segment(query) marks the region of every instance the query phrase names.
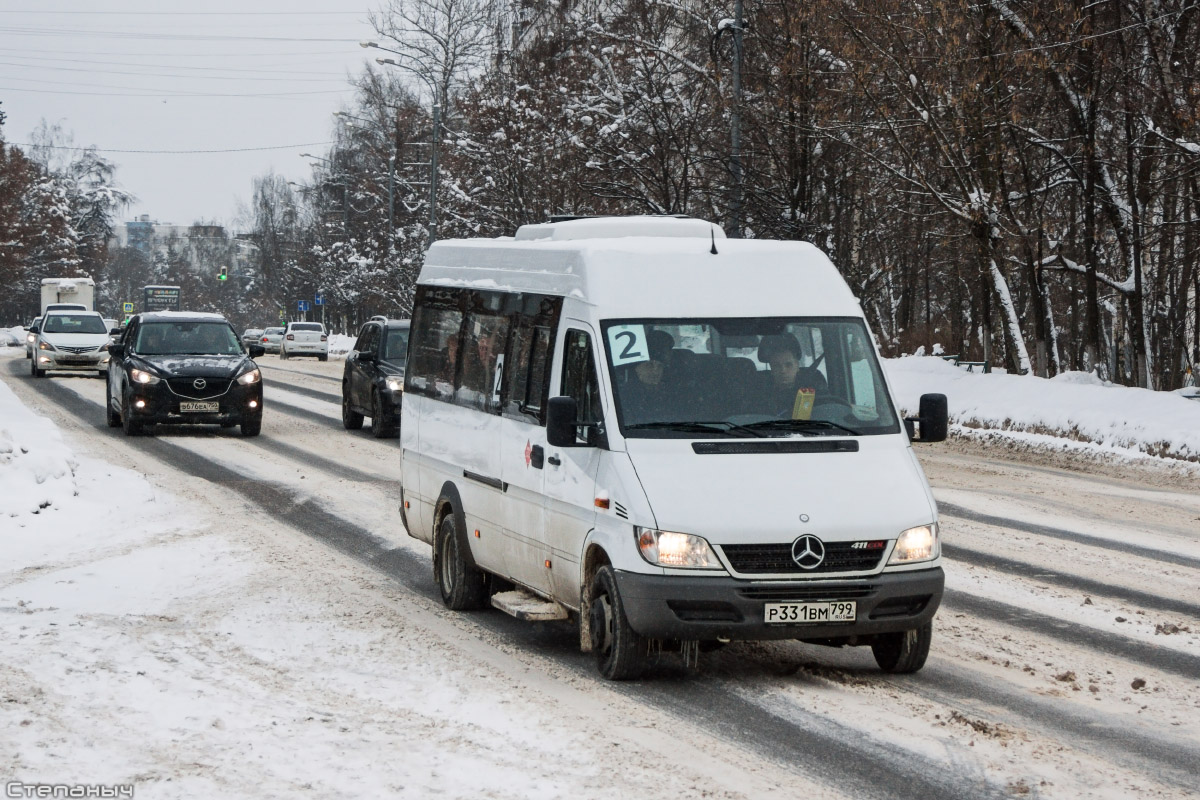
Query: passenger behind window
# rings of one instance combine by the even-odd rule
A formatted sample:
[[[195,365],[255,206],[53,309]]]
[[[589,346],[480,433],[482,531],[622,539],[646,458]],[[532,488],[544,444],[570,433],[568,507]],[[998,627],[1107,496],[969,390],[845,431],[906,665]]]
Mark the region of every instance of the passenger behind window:
[[[817,369],[810,367],[800,367],[802,349],[799,342],[792,334],[765,336],[759,343],[758,360],[769,365],[769,380],[761,384],[765,411],[778,416],[808,418],[802,406],[811,412],[811,401],[798,403],[797,394],[803,389],[813,392],[812,401],[828,392],[828,385],[824,375]]]

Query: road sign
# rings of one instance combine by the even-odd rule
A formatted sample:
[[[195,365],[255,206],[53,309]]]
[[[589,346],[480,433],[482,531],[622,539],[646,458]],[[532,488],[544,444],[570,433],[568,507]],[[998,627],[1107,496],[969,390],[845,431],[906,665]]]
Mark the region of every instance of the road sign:
[[[306,312],[310,310],[310,305],[309,301],[305,300],[299,300],[298,303],[298,310],[302,312]]]
[[[323,298],[321,294],[316,294],[314,297],[314,304],[319,306],[324,304]]]
[[[122,305],[122,310],[125,315],[131,315],[134,310],[134,304],[131,302],[124,302]]]
[[[144,302],[143,307],[145,311],[160,311],[167,310],[180,311],[180,286],[165,286],[153,285],[144,287]]]

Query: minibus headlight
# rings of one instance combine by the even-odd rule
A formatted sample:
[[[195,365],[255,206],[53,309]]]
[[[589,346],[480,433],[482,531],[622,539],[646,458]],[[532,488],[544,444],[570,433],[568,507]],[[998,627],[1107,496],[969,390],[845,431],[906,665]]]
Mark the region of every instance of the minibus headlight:
[[[237,382],[243,386],[255,384],[261,380],[261,373],[259,369],[253,369],[244,373],[237,378]]]
[[[130,377],[132,381],[138,384],[147,385],[157,384],[160,379],[156,376],[149,372],[135,368],[130,369]]]
[[[657,566],[676,568],[703,569],[723,569],[708,542],[702,537],[682,533],[635,527],[639,550],[644,559]]]
[[[937,522],[903,531],[898,538],[888,565],[904,564],[935,559],[940,555],[940,549],[938,535],[938,525]]]

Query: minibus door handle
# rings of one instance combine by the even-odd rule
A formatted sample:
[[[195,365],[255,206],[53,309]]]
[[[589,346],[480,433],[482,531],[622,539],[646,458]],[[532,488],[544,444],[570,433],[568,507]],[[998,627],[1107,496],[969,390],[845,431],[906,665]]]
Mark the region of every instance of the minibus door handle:
[[[530,450],[530,464],[533,468],[542,469],[544,462],[544,448],[540,445],[533,445]]]
[[[561,459],[557,455],[547,458],[549,464],[556,467],[561,465]]]

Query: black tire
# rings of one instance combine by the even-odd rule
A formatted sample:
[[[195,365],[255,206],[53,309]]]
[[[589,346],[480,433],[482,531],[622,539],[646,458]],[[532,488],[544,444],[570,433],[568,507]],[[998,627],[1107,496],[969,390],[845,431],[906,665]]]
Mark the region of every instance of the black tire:
[[[111,396],[106,384],[106,421],[109,428],[117,428],[122,426],[122,418],[120,414],[112,408]]]
[[[358,430],[362,428],[364,419],[363,415],[353,410],[349,402],[346,388],[343,389],[342,410],[342,417],[343,425],[346,430]]]
[[[394,438],[397,434],[397,429],[385,416],[383,410],[383,402],[378,390],[372,390],[371,421],[371,429],[372,435],[376,438]]]
[[[326,362],[328,360],[328,356],[326,355],[318,355],[318,360],[322,362]]]
[[[244,419],[241,423],[240,432],[243,437],[252,437],[260,435],[262,424],[262,416],[251,419]]]
[[[590,620],[592,651],[595,655],[598,670],[604,678],[615,681],[636,679],[641,675],[647,665],[647,640],[630,627],[624,611],[612,566],[605,565],[596,572],[591,585]]]
[[[288,358],[286,352],[281,349],[279,353],[279,356],[280,360],[287,360]]]
[[[35,357],[31,362],[31,371],[32,377],[37,378],[41,378],[45,376],[45,370],[37,368],[37,362]]]
[[[902,632],[878,635],[871,644],[872,652],[881,670],[888,673],[903,674],[918,672],[924,665],[929,653],[932,637],[932,621],[919,628]]]
[[[142,435],[145,430],[143,423],[135,419],[134,416],[127,406],[123,403],[120,416],[123,429],[127,436],[135,436]]]
[[[99,370],[97,376],[101,379],[107,380],[107,369],[103,370]]]
[[[443,601],[447,608],[457,611],[480,609],[486,605],[488,597],[486,574],[468,565],[459,550],[462,546],[454,511],[446,514],[438,528],[437,547],[437,557],[434,562],[435,576]]]

